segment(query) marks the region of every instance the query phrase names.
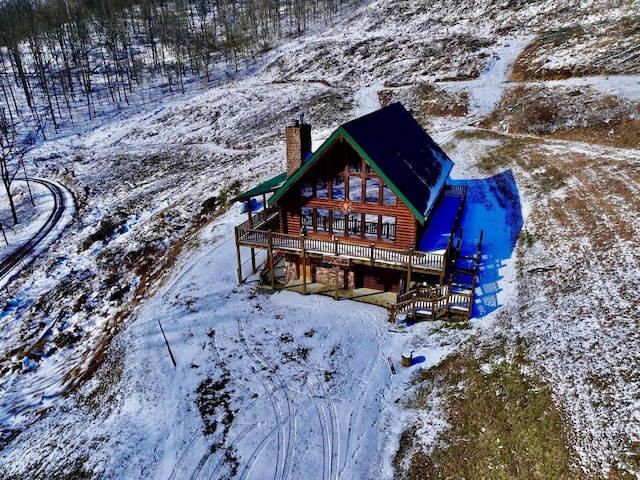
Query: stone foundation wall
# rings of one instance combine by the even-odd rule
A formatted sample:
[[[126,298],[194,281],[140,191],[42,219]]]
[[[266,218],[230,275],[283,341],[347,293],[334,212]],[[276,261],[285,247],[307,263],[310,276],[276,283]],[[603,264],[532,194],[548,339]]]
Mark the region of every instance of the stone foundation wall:
[[[299,279],[299,272],[298,265],[297,261],[298,261],[297,257],[286,257],[284,267],[284,272],[286,281],[295,280]]]
[[[319,283],[331,286],[335,286],[335,270],[331,267],[316,267],[316,282]],[[342,289],[346,288],[351,289],[355,288],[355,275],[353,271],[346,271],[341,268],[338,272],[338,288]],[[345,281],[345,276],[346,278],[346,284]]]

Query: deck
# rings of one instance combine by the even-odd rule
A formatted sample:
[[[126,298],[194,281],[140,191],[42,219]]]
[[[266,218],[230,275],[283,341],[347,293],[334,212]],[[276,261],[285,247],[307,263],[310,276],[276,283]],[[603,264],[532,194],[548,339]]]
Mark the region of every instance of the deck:
[[[367,243],[347,240],[340,238],[326,239],[278,233],[279,225],[278,209],[273,208],[251,215],[247,221],[235,228],[236,245],[244,247],[266,249],[274,253],[280,252],[311,256],[328,256],[339,257],[354,263],[400,270],[411,270],[412,272],[438,276],[443,282],[448,263],[451,258],[455,233],[457,229],[466,197],[466,188],[460,187],[448,186],[435,213],[436,218],[429,223],[439,229],[437,233],[432,229],[427,232],[429,237],[437,241],[429,243],[422,239],[420,246],[425,248],[420,250],[408,249],[398,249]]]
[[[410,268],[415,272],[426,273],[439,276],[446,266],[446,261],[450,245],[441,253],[424,252],[411,249],[402,250],[377,246],[373,244],[366,244],[350,242],[338,239],[326,240],[284,234],[267,231],[243,228],[239,225],[236,229],[236,237],[238,245],[253,248],[270,249],[274,252],[293,253],[298,255],[317,256],[330,256],[343,258],[354,263],[382,266],[389,268],[403,270]]]

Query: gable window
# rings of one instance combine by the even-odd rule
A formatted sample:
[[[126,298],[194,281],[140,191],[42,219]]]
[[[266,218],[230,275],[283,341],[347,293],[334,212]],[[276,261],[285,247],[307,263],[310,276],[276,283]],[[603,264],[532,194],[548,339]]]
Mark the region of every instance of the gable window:
[[[397,198],[395,194],[391,189],[386,183],[383,183],[383,187],[382,200],[383,205],[395,206],[397,202]]]
[[[344,173],[340,172],[334,176],[332,183],[332,199],[340,201],[345,199],[345,178]]]
[[[378,203],[379,199],[379,189],[380,191],[379,184],[379,179],[376,177],[372,178],[366,178],[365,190],[366,194],[366,203]]]
[[[301,196],[309,198],[313,196],[313,190],[312,185],[310,180],[306,180],[302,182],[301,187]]]
[[[348,178],[349,187],[348,190],[349,194],[348,195],[350,201],[355,202],[362,202],[362,190],[363,180],[361,176],[357,175],[350,175]]]
[[[316,178],[316,197],[318,198],[327,199],[328,197],[328,186],[327,181],[326,179],[319,176],[317,177]]]
[[[349,159],[348,170],[349,173],[358,173],[362,171],[362,159],[359,157],[352,154]]]

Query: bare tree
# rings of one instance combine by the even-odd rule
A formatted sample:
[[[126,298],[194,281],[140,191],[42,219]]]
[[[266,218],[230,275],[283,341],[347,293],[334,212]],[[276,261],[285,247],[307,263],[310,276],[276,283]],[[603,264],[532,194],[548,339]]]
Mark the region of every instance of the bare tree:
[[[5,109],[0,110],[0,172],[12,215],[14,225],[19,223],[11,186],[20,169],[24,156],[33,145],[35,141],[36,135],[32,133],[25,137],[21,137],[18,132],[16,123],[10,120],[5,113]]]

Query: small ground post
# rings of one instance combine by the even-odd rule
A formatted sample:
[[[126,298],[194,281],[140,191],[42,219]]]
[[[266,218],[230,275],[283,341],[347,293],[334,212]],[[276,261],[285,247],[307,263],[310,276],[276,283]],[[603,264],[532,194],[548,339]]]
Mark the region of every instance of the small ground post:
[[[401,356],[401,365],[404,367],[408,367],[412,365],[413,363],[413,352],[403,352]]]

